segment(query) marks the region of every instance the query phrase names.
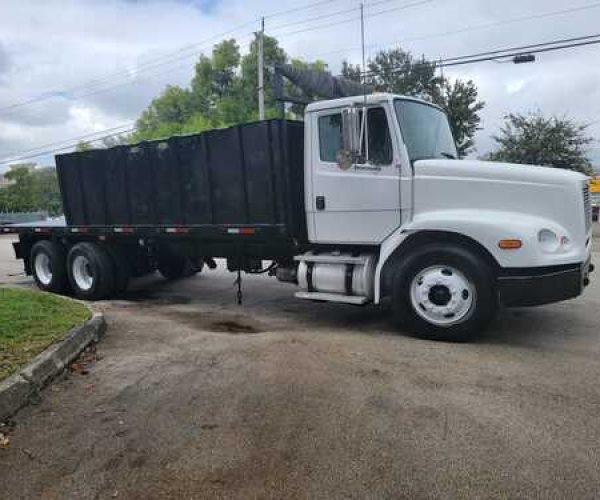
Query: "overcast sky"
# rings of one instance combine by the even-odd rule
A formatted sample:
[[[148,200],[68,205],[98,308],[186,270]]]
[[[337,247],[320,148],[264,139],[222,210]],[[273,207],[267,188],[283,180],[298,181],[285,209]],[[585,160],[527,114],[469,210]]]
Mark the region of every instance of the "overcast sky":
[[[276,36],[290,55],[308,60],[322,58],[333,72],[337,72],[343,59],[360,62],[360,38],[357,0],[293,0],[287,1],[259,0],[0,0],[0,161],[16,153],[73,138],[131,124],[154,96],[168,84],[188,85],[198,53],[208,52],[223,32],[238,39],[244,51],[261,15],[277,14],[266,18],[266,33]],[[473,0],[366,0],[366,42],[369,52],[398,46],[434,60],[508,47],[593,34],[600,31],[600,0],[511,0],[497,1]],[[482,127],[476,142],[478,156],[493,147],[490,136],[497,132],[505,113],[533,111],[570,117],[589,125],[589,134],[600,140],[600,45],[572,49],[538,55],[535,63],[520,65],[486,62],[444,70],[447,76],[474,80],[486,105],[482,113]],[[600,164],[600,148],[590,151],[596,162]],[[54,163],[49,155],[39,158],[44,165]]]

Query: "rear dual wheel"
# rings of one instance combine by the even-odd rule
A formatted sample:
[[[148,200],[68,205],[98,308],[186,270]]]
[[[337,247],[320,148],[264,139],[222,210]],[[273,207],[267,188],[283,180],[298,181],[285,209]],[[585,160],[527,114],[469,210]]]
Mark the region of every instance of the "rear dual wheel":
[[[86,300],[99,300],[107,298],[112,294],[115,289],[115,266],[110,256],[106,250],[97,244],[85,242],[81,242],[73,246],[69,252],[66,261],[69,282],[73,291],[77,297]]]
[[[31,272],[38,288],[44,291],[55,293],[61,293],[65,291],[68,286],[68,279],[66,267],[66,252],[63,246],[58,243],[52,241],[44,240],[34,244],[31,250],[30,257]]]
[[[78,243],[72,247],[68,253],[61,244],[53,241],[43,240],[34,244],[30,254],[30,262],[33,278],[39,288],[44,291],[55,293],[63,293],[70,287],[77,297],[86,300],[99,300],[107,298],[115,292],[124,291],[127,287],[130,275],[129,266],[124,256],[115,252],[112,256],[105,248],[95,243],[85,242]]]

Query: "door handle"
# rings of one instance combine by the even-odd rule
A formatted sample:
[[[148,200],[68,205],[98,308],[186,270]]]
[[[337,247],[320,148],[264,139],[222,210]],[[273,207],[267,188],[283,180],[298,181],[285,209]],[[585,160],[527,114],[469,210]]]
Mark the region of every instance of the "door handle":
[[[325,197],[323,196],[316,196],[316,209],[319,210],[324,210],[326,206],[325,199]]]

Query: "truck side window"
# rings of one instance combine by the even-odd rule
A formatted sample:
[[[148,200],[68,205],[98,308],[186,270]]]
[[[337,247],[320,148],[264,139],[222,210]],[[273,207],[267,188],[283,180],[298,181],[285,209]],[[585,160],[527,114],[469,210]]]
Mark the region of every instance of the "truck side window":
[[[342,148],[342,124],[341,113],[335,113],[337,114],[328,115],[319,117],[318,123],[319,133],[320,157],[321,161],[337,163],[336,155]]]
[[[368,133],[369,155],[369,162],[374,165],[390,165],[392,162],[392,151],[391,138],[386,114],[383,107],[368,108]],[[363,146],[362,156],[364,157],[365,153]]]
[[[388,165],[392,163],[392,151],[391,138],[386,114],[383,107],[374,107],[368,109],[368,121],[369,163],[376,165]],[[319,117],[318,118],[320,157],[321,161],[337,163],[337,152],[342,149],[342,124],[341,113],[338,113]],[[363,145],[362,157],[364,157],[365,153]]]

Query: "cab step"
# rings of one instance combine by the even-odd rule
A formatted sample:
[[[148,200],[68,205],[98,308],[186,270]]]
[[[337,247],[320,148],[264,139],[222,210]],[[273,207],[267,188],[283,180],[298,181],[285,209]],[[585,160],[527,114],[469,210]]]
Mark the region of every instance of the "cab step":
[[[356,305],[363,305],[369,302],[369,297],[344,295],[332,293],[320,292],[310,292],[300,291],[295,293],[295,297],[303,299],[342,303],[346,303]]]
[[[356,256],[328,254],[302,254],[304,255],[295,256],[293,260],[301,262],[321,263],[330,264],[343,264],[364,265],[367,261],[367,256]]]

